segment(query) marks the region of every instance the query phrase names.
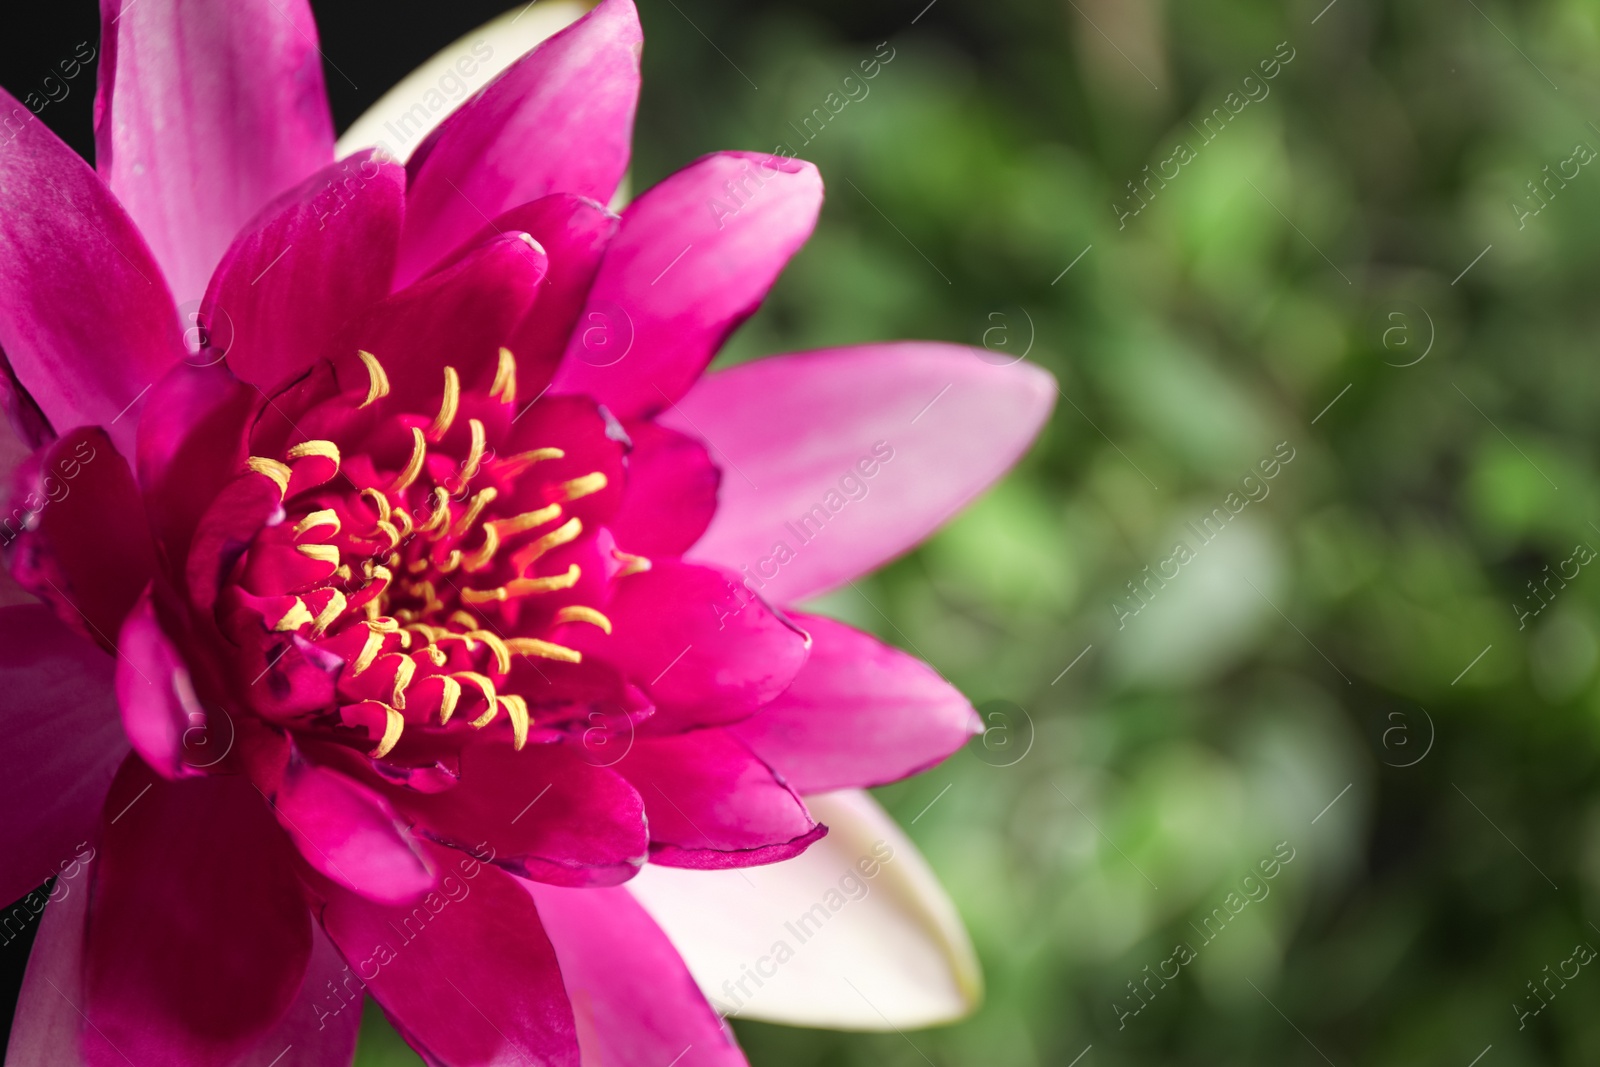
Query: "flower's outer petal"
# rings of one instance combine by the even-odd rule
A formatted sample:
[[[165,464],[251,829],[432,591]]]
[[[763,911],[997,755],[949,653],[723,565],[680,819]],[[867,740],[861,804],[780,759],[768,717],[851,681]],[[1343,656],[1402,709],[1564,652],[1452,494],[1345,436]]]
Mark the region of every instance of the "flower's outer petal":
[[[742,1067],[747,1063],[734,1038],[700,992],[672,943],[634,898],[621,888],[578,890],[528,884],[555,949],[576,1020],[579,1041],[585,1064],[619,1067]]]
[[[554,383],[554,392],[588,393],[624,420],[650,414],[671,404],[688,390],[732,331],[756,309],[786,263],[812,233],[824,194],[817,168],[803,161],[745,152],[721,152],[700,159],[645,192],[624,211],[621,226],[606,253],[585,308],[584,321],[597,314],[623,339],[597,350],[580,331],[573,335]]]
[[[26,588],[55,607],[60,618],[110,650],[125,618],[156,571],[156,557],[139,491],[127,462],[98,427],[79,427],[42,450],[25,500],[38,499],[33,528],[19,536],[12,561],[12,575]]]
[[[196,695],[184,658],[163,632],[147,589],[124,621],[117,643],[116,689],[124,729],[135,751],[158,773],[170,780],[204,773],[200,765],[207,759],[189,751],[190,728],[204,729],[207,716]]]
[[[0,90],[0,344],[21,384],[59,434],[86,423],[109,426],[120,450],[131,456],[140,397],[184,352],[178,317],[160,269],[135,224],[88,165],[4,90]]]
[[[398,82],[354,122],[339,138],[335,152],[340,159],[367,148],[381,148],[403,163],[419,143],[454,110],[454,104],[487,83],[544,40],[575,21],[588,11],[588,5],[574,0],[542,0],[538,4],[516,6],[441,50]]]
[[[636,422],[626,428],[633,447],[627,458],[627,490],[619,510],[608,525],[621,547],[631,552],[649,557],[683,555],[705,531],[716,510],[721,473],[699,440],[650,422]]]
[[[129,747],[123,737],[114,690],[114,658],[62,624],[45,605],[33,604],[0,608],[0,690],[5,698],[0,707],[0,733],[5,737],[7,770],[0,778],[0,882],[0,899],[16,900],[61,870],[85,841],[92,838],[106,792]]]
[[[89,863],[83,863],[70,879],[64,877],[52,887],[27,964],[4,1061],[8,1067],[86,1067],[84,1042],[114,1056],[104,1039],[85,1026],[81,1009],[84,999],[81,960],[90,883]]]
[[[323,875],[358,894],[383,904],[402,904],[416,899],[435,886],[436,878],[417,843],[399,821],[388,801],[375,791],[336,771],[292,757],[272,802],[277,818],[306,861]]]
[[[84,963],[87,1019],[117,1052],[89,1051],[93,1067],[146,1063],[223,1066],[251,1048],[282,1019],[301,988],[311,948],[311,921],[288,846],[257,789],[246,778],[220,775],[165,782],[135,757],[126,760],[106,801],[103,848],[95,869]]]
[[[880,785],[914,774],[944,759],[982,729],[981,720],[964,696],[923,662],[836,621],[816,616],[799,616],[795,619],[814,638],[811,654],[790,688],[747,720],[728,727],[800,794]]]
[[[615,768],[631,781],[644,799],[651,841],[651,864],[708,869],[768,864],[798,854],[826,834],[826,827],[814,820],[800,799],[736,738],[716,728],[663,737],[639,737]]]
[[[396,801],[416,822],[416,832],[463,849],[489,849],[496,864],[531,880],[567,886],[612,885],[630,878],[646,858],[648,843],[642,799],[625,778],[613,770],[591,764],[565,744],[532,745],[521,752],[493,743],[468,746],[460,755],[460,782],[453,788],[433,795],[408,791]]]
[[[253,1050],[229,1067],[349,1067],[354,1059],[361,1016],[361,986],[339,953],[319,927],[313,926],[313,947],[304,982],[296,999],[277,1027],[260,1040]]]
[[[349,319],[389,294],[404,211],[405,171],[398,163],[380,160],[370,151],[322,169],[266,207],[234,241],[212,277],[200,315],[213,343],[225,349],[227,363],[237,377],[270,393],[309,368],[331,335]]]
[[[984,362],[975,350],[948,344],[906,342],[803,353],[762,360],[708,376],[660,421],[705,438],[717,459],[743,476],[724,478],[717,516],[690,556],[736,568],[747,566],[762,597],[783,605],[826,591],[875,568],[914,545],[996,480],[1022,454],[1050,413],[1057,391],[1051,375],[1027,363],[1001,367]]]
[[[429,1062],[461,1067],[534,1063],[556,1067],[579,1067],[579,1055],[573,1020],[556,957],[531,898],[517,878],[466,854],[439,846],[425,846],[441,873],[441,887],[413,906],[387,907],[332,886],[321,916],[324,929],[400,1032]]]
[[[606,611],[614,627],[610,636],[584,627],[571,638],[582,651],[623,669],[657,707],[648,723],[649,732],[662,733],[737,721],[778,696],[793,680],[807,657],[807,638],[723,571],[659,559],[648,571],[620,579]]]
[[[96,105],[96,155],[98,170],[149,241],[178,299],[200,299],[213,269],[240,228],[274,198],[332,161],[333,137],[315,25],[308,0],[101,0],[102,54]]]
[[[506,232],[478,247],[449,268],[430,275],[378,303],[341,330],[330,352],[343,387],[363,384],[369,379],[357,351],[371,352],[384,367],[391,389],[387,402],[395,410],[421,411],[437,405],[446,364],[456,367],[463,393],[488,390],[499,363],[499,352],[536,299],[549,263],[543,247],[523,232]]]
[[[401,275],[408,276],[443,256],[477,231],[485,220],[519,204],[558,192],[570,192],[608,203],[627,166],[640,77],[639,68],[642,35],[632,0],[603,0],[593,11],[539,45],[441,123],[410,158],[406,233],[401,255]]]
[[[862,1030],[909,1029],[953,1021],[971,1011],[981,998],[981,974],[969,940],[954,907],[913,844],[865,792],[848,791],[807,798],[815,813],[831,827],[829,836],[802,855],[781,864],[737,872],[689,872],[649,866],[627,886],[668,933],[713,1005],[733,1016],[799,1025]],[[737,984],[750,967],[777,971],[759,986]],[[788,945],[789,955],[773,955],[778,942]]]

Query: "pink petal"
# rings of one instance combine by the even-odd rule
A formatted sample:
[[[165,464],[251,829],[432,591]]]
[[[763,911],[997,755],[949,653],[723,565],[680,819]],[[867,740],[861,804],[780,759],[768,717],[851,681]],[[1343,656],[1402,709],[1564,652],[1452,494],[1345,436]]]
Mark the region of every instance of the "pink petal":
[[[418,148],[407,165],[411,177],[401,275],[411,278],[477,231],[485,220],[519,204],[561,191],[608,202],[628,164],[632,126],[639,88],[639,57],[643,39],[632,0],[605,0],[589,14],[542,43],[444,120]]]
[[[6,144],[0,154],[0,345],[24,388],[59,433],[87,423],[109,426],[121,450],[130,456],[138,412],[129,409],[184,351],[175,310],[161,272],[134,223],[90,168],[26,109],[0,89],[0,111],[10,114],[0,126]]]
[[[607,768],[590,764],[564,744],[531,745],[519,753],[502,744],[476,744],[462,751],[458,786],[432,795],[411,792],[396,799],[417,821],[417,831],[443,843],[488,853],[495,863],[528,879],[566,886],[611,885],[627,879],[645,862],[648,844],[642,800],[626,779]]]
[[[82,950],[90,884],[89,866],[94,850],[86,850],[83,861],[64,872],[52,889],[29,957],[4,1061],[10,1067],[86,1067],[85,1041],[99,1054],[116,1055],[102,1038],[85,1025],[82,1009],[85,1003],[82,972]]]
[[[435,886],[436,880],[417,843],[399,822],[391,806],[379,793],[334,770],[291,758],[273,802],[277,818],[305,859],[316,870],[346,888],[380,903],[399,904],[414,900]]]
[[[127,462],[99,428],[78,428],[40,451],[38,465],[27,485],[26,505],[36,513],[35,527],[19,536],[11,563],[13,576],[30,591],[55,607],[59,616],[71,626],[110,650],[126,616],[156,572],[156,557],[139,491]]]
[[[807,638],[721,570],[658,559],[649,571],[619,580],[606,612],[614,627],[610,635],[582,630],[572,636],[587,655],[622,668],[658,708],[648,723],[650,732],[663,733],[740,720],[780,694],[796,676],[806,658]]]
[[[115,659],[59,622],[48,607],[36,604],[0,608],[0,676],[5,700],[0,705],[0,732],[6,740],[7,770],[0,778],[0,877],[0,899],[16,900],[56,873],[94,833],[107,789],[128,748],[122,734],[113,684]]]
[[[721,474],[699,440],[650,422],[636,422],[625,427],[634,446],[627,457],[627,487],[621,507],[608,525],[622,548],[649,557],[682,555],[703,534],[715,513]]]
[[[529,895],[514,877],[456,850],[431,845],[428,850],[442,875],[439,888],[413,907],[382,906],[334,886],[321,914],[324,929],[406,1039],[433,1063],[447,1063],[454,1067],[526,1063],[565,1067],[580,1067],[573,1021],[556,956]]]
[[[825,833],[827,828],[813,821],[800,799],[739,740],[722,730],[711,729],[658,738],[639,737],[616,768],[634,784],[645,801],[651,840],[651,862],[670,866],[704,868],[742,867],[774,862],[798,854]]]
[[[597,314],[628,341],[619,359],[614,345],[597,349],[580,330],[572,338],[554,384],[555,392],[588,393],[625,420],[655,412],[683,396],[731,332],[759,306],[781,269],[811,234],[822,202],[823,186],[815,167],[802,161],[747,152],[723,152],[704,157],[651,188],[625,210],[619,231],[607,251],[586,306],[584,321]]]
[[[200,315],[213,343],[226,353],[227,363],[237,377],[270,392],[308,369],[326,342],[344,322],[389,294],[403,215],[405,172],[399,164],[381,161],[374,152],[365,152],[324,168],[266,207],[235,240],[212,277]]]
[[[367,372],[357,356],[358,349],[372,353],[382,364],[392,388],[386,402],[391,410],[423,410],[437,403],[445,365],[457,367],[463,392],[487,391],[498,366],[499,353],[536,299],[549,262],[543,248],[525,234],[516,231],[499,234],[446,269],[426,277],[377,304],[345,327],[329,349],[345,386],[367,383]]]
[[[116,687],[124,729],[136,753],[167,780],[203,774],[201,765],[211,760],[204,750],[195,751],[191,742],[204,732],[208,718],[195,693],[190,675],[182,656],[163,632],[147,589],[124,621],[117,643]]]
[[[737,473],[724,478],[718,514],[691,556],[740,569],[764,598],[780,605],[818,594],[874,569],[912,546],[968,503],[1016,461],[1048,417],[1057,391],[1050,375],[1027,363],[996,368],[965,347],[934,343],[910,342],[811,352],[758,361],[708,376],[662,422],[704,437],[724,467]]]
[[[576,1019],[578,1038],[585,1062],[616,1067],[741,1067],[747,1063],[733,1036],[704,998],[670,940],[624,888],[577,890],[528,884],[555,949]]]
[[[355,1055],[361,1012],[361,986],[342,957],[319,927],[313,927],[312,953],[300,992],[279,1024],[256,1044],[254,1049],[230,1067],[350,1067]]]
[[[289,848],[259,792],[244,777],[220,776],[165,782],[132,757],[123,766],[107,800],[103,850],[95,869],[85,958],[86,1016],[117,1053],[89,1050],[93,1067],[148,1063],[222,1066],[251,1048],[282,1019],[300,989],[311,947],[311,926]]]
[[[944,759],[982,729],[982,723],[966,699],[925,663],[831,619],[804,615],[796,619],[811,634],[814,642],[810,657],[789,689],[750,718],[728,728],[801,794],[880,785],[919,772]]]
[[[96,103],[96,156],[99,171],[146,236],[180,301],[201,298],[213,269],[238,230],[268,202],[332,161],[333,129],[325,96],[316,29],[308,0],[231,0],[227,4],[196,0],[101,0],[102,46],[100,81]]]

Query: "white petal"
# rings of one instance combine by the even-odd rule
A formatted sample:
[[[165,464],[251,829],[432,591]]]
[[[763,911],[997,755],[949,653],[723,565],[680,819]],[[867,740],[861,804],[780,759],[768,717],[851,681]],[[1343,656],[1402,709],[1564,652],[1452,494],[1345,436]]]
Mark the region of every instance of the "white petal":
[[[971,944],[953,905],[916,847],[865,791],[849,790],[805,798],[814,816],[829,826],[829,834],[800,856],[782,863],[740,870],[700,871],[647,866],[627,885],[672,939],[707,998],[726,1015],[792,1024],[856,1030],[906,1029],[949,1022],[970,1012],[981,998],[981,975]]]
[[[541,2],[521,4],[454,42],[407,75],[361,116],[336,142],[336,155],[341,158],[364,148],[383,147],[401,162],[458,105],[528,51],[587,12],[589,5],[575,0],[545,0]]]

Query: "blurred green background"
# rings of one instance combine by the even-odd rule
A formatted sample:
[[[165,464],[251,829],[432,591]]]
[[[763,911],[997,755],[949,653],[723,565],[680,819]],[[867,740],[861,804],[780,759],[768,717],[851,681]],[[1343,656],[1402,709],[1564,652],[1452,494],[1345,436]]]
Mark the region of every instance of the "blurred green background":
[[[924,656],[976,701],[994,729],[941,767],[880,794],[932,861],[970,926],[989,986],[983,1008],[960,1025],[905,1034],[840,1034],[739,1022],[737,1032],[757,1067],[828,1065],[1511,1065],[1600,1063],[1600,975],[1585,969],[1534,1018],[1528,988],[1585,942],[1600,946],[1600,687],[1600,568],[1574,568],[1577,545],[1600,547],[1592,337],[1600,323],[1600,167],[1600,5],[1563,0],[1297,0],[1288,6],[1245,0],[906,0],[868,5],[837,0],[640,0],[648,45],[632,187],[642,189],[705,151],[786,145],[820,166],[830,194],[816,235],[723,358],[903,337],[962,341],[1051,369],[1064,394],[1037,447],[1007,480],[922,548],[823,609]],[[318,2],[326,52],[355,81],[327,78],[343,126],[404,70],[494,13],[501,3],[344,5]],[[1280,844],[1295,857],[1210,945],[1194,929]],[[1199,953],[1145,1005],[1129,990],[1182,941]],[[359,1064],[418,1062],[370,1018]],[[1142,603],[1129,592],[1183,540],[1196,554]],[[87,89],[50,118],[86,151]],[[1262,490],[1205,545],[1188,526],[1213,512]],[[1293,453],[1269,482],[1240,482],[1266,458]],[[893,51],[863,96],[858,64]],[[794,129],[817,108],[828,117],[808,143]],[[48,57],[79,38],[64,28],[37,49]],[[70,10],[93,34],[93,5]]]

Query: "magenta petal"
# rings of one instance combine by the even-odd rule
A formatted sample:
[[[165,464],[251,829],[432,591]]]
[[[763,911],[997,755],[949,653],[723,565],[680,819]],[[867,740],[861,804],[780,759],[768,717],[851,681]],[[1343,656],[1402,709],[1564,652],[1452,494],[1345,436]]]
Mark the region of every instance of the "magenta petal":
[[[409,832],[399,822],[389,803],[377,792],[336,771],[292,757],[273,802],[280,823],[308,863],[319,872],[348,889],[380,903],[399,904],[416,899],[436,884],[435,876]]]
[[[801,794],[881,785],[918,772],[944,759],[982,729],[982,722],[965,698],[925,663],[836,621],[805,615],[796,619],[813,637],[812,653],[794,682],[784,693],[746,720],[728,728]]]
[[[342,957],[320,928],[314,926],[312,952],[301,991],[279,1024],[256,1044],[255,1048],[230,1067],[350,1067],[355,1055],[361,1012],[361,986]]]
[[[633,446],[627,458],[627,488],[620,508],[608,525],[622,549],[649,557],[682,555],[706,530],[716,510],[721,473],[699,440],[650,422],[637,422],[626,427]]]
[[[658,709],[647,725],[649,732],[664,733],[743,719],[783,691],[798,673],[807,655],[807,638],[721,570],[658,559],[651,570],[620,580],[606,612],[614,627],[611,635],[581,631],[573,636],[587,654],[619,667],[647,694]]]
[[[661,421],[686,432],[703,434],[720,462],[741,475],[724,478],[718,513],[691,556],[745,571],[763,597],[781,605],[819,594],[873,569],[911,547],[974,498],[1018,459],[1048,417],[1057,392],[1051,375],[1027,363],[997,368],[966,347],[933,343],[908,342],[802,353],[759,361],[708,376]]]
[[[290,851],[259,792],[245,778],[219,775],[166,783],[132,757],[124,765],[107,799],[103,850],[96,863],[85,958],[86,1016],[117,1053],[89,1052],[93,1067],[115,1067],[128,1062],[223,1066],[252,1047],[280,1021],[300,989],[311,947],[311,924]]]
[[[634,784],[645,801],[651,839],[651,862],[669,866],[700,868],[727,868],[771,863],[796,855],[825,834],[827,828],[813,821],[800,799],[738,739],[720,729],[707,729],[668,737],[636,739],[627,756],[616,767]]]
[[[518,752],[500,744],[476,744],[461,753],[459,785],[434,795],[412,793],[398,800],[417,821],[416,830],[440,842],[477,851],[495,863],[529,879],[567,886],[612,885],[628,879],[645,861],[648,843],[642,800],[627,780],[611,769],[591,764],[564,744],[535,745]]]
[[[325,95],[316,29],[308,0],[230,0],[225,4],[190,0],[101,0],[102,54],[96,109],[97,168],[150,242],[172,288],[182,301],[201,298],[213,268],[238,230],[269,201],[333,160],[333,130]]]
[[[671,941],[631,894],[621,888],[580,890],[528,885],[558,956],[565,985],[574,1010],[579,1042],[585,1062],[615,1067],[742,1067],[747,1062],[731,1033],[705,999]]]
[[[156,771],[169,780],[204,773],[200,766],[211,757],[189,751],[190,728],[203,731],[207,721],[181,654],[163,633],[147,589],[125,619],[117,643],[116,687],[124,729],[135,751]]]
[[[466,1067],[525,1063],[564,1067],[580,1067],[574,1026],[557,959],[532,900],[516,878],[465,854],[438,846],[428,848],[442,875],[439,889],[411,907],[387,907],[334,887],[321,915],[326,932],[406,1039],[431,1062]]]
[[[184,352],[175,309],[162,275],[137,227],[92,170],[12,96],[0,89],[0,110],[10,113],[0,128],[6,142],[0,154],[0,343],[18,379],[58,433],[86,423],[109,426],[120,450],[131,456],[137,412],[127,410]]]
[[[596,314],[627,337],[626,353],[619,356],[613,347],[596,348],[581,329],[573,335],[553,387],[556,392],[588,393],[625,420],[654,412],[678,399],[699,376],[728,335],[757,308],[785,264],[810,235],[822,203],[823,187],[815,166],[801,161],[746,152],[722,152],[702,158],[651,188],[625,210],[621,226],[606,253],[585,308],[585,320]]]
[[[94,833],[107,790],[126,752],[114,689],[114,658],[65,626],[43,604],[0,607],[0,680],[5,698],[0,707],[0,732],[5,738],[8,767],[0,782],[0,895],[7,902],[22,896],[56,873]]]
[[[593,11],[536,47],[448,117],[424,141],[410,159],[406,231],[401,254],[401,277],[414,277],[481,228],[485,220],[515,206],[554,193],[571,193],[608,203],[628,163],[633,120],[639,89],[639,57],[643,39],[632,0],[604,0]]]
[[[367,151],[320,170],[263,210],[231,245],[210,282],[200,318],[237,378],[270,392],[308,369],[326,342],[342,324],[389,294],[403,216],[405,171],[399,164],[378,159],[375,151]]]
[[[81,1009],[85,1001],[82,972],[82,955],[90,880],[87,855],[84,863],[77,864],[53,886],[28,961],[4,1060],[8,1067],[86,1067],[85,1043],[101,1055],[116,1055],[103,1038],[86,1026]]]

